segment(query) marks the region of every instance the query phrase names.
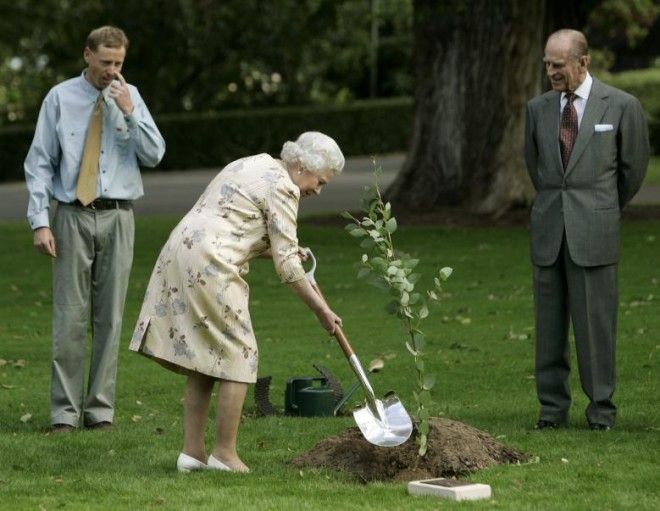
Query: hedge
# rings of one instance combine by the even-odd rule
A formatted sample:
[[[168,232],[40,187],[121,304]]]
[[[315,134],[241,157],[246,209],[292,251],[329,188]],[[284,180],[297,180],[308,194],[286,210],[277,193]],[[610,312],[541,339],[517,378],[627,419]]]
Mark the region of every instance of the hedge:
[[[175,169],[219,167],[236,158],[261,152],[278,154],[284,141],[292,139],[304,131],[316,130],[326,133],[336,139],[346,156],[351,156],[402,151],[407,148],[412,126],[413,104],[409,97],[384,100],[362,101],[343,106],[317,106],[243,110],[204,114],[175,114],[157,116],[156,122],[167,143],[166,155],[158,168],[165,169]],[[23,180],[23,162],[32,140],[33,125],[0,128],[0,181]]]
[[[628,92],[639,99],[647,115],[648,120],[652,152],[657,155],[660,154],[660,67],[624,72],[613,75],[601,77],[603,81],[615,87],[619,88]]]
[[[158,116],[156,121],[167,143],[166,155],[158,168],[173,169],[219,167],[236,158],[260,152],[278,154],[282,143],[307,130],[323,131],[336,139],[347,156],[403,151],[407,149],[413,123],[413,104],[410,98],[362,101],[343,106],[314,106],[262,109],[251,109],[202,114],[175,114]],[[629,92],[639,98],[648,116],[652,149],[655,155],[660,153],[660,67],[603,76],[603,81]],[[33,125],[0,127],[0,181],[23,180],[23,162],[33,136]]]

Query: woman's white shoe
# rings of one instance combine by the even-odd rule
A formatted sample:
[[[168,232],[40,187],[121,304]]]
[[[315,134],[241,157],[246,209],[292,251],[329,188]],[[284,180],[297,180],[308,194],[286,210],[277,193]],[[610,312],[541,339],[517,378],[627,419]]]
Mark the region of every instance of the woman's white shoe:
[[[232,471],[232,469],[228,466],[220,461],[212,455],[211,454],[208,458],[208,462],[206,468],[213,470]]]
[[[203,470],[208,468],[208,465],[184,453],[180,453],[177,462],[177,471],[184,473],[188,473],[192,471]]]

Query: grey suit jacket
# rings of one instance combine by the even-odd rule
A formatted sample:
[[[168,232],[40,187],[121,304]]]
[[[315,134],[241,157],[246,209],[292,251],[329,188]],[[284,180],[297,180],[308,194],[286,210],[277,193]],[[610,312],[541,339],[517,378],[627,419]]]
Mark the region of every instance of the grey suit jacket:
[[[577,137],[567,168],[563,169],[559,148],[560,92],[550,91],[529,101],[527,106],[524,154],[528,171],[537,193],[531,213],[531,253],[533,263],[540,266],[552,265],[558,256],[564,231],[571,256],[575,263],[584,267],[618,263],[619,247],[620,211],[632,198],[640,187],[646,171],[650,152],[647,123],[639,101],[631,95],[605,84],[594,78]]]

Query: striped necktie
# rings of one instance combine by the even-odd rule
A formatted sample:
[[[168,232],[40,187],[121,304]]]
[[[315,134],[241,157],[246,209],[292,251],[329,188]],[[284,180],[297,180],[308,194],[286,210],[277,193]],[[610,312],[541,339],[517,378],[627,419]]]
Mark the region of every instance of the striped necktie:
[[[573,104],[576,97],[575,93],[567,93],[565,97],[567,101],[562,112],[560,123],[560,129],[559,136],[561,156],[564,170],[567,168],[572,150],[578,133],[578,120],[577,113]]]

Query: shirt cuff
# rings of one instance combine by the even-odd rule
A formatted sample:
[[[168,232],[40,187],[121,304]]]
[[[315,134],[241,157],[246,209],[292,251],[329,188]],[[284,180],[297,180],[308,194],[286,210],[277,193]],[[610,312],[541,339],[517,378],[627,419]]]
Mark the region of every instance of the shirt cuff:
[[[46,209],[41,212],[30,216],[28,218],[29,223],[32,230],[35,230],[42,227],[50,227],[49,220],[49,211],[50,210]]]
[[[137,121],[134,114],[135,110],[133,110],[133,112],[124,115],[124,119],[126,123],[126,125],[129,131],[133,131],[137,126]]]

